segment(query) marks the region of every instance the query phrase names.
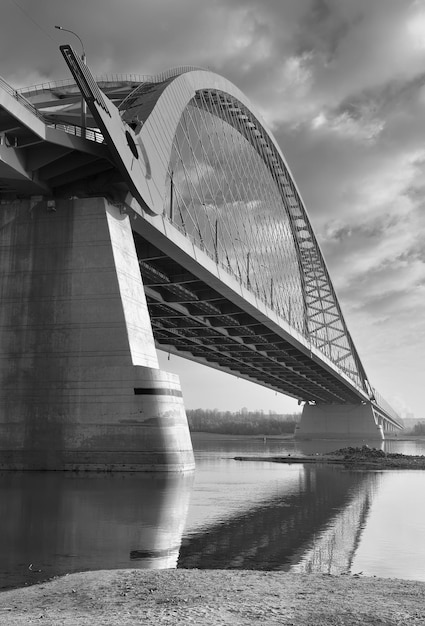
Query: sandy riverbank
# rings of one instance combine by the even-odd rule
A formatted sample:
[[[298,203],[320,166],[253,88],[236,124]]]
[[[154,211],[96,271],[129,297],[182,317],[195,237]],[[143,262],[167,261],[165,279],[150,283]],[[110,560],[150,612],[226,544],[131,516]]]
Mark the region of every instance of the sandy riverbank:
[[[100,626],[141,625],[146,626],[181,625],[212,626],[233,625],[328,626],[417,626],[425,624],[425,583],[345,575],[335,576],[320,574],[289,574],[280,572],[180,570],[148,571],[138,570],[112,570],[73,574],[41,584],[0,593],[0,625],[5,626],[26,626],[30,624],[42,624],[46,626]]]
[[[238,456],[233,458],[238,461],[266,461],[285,464],[302,463],[341,465],[348,468],[357,469],[377,469],[382,470],[386,469],[390,470],[399,469],[425,469],[425,456],[406,455],[399,453],[387,453],[379,449],[364,446],[360,448],[356,447],[343,448],[330,453],[310,455],[299,455],[289,454],[282,456],[272,456],[268,455],[254,456]]]

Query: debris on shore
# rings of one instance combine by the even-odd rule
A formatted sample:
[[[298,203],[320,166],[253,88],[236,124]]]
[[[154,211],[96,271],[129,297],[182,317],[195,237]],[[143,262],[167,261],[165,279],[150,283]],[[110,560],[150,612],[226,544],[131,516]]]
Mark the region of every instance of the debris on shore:
[[[304,455],[264,456],[249,457],[247,456],[240,456],[234,457],[235,460],[242,461],[268,461],[278,463],[307,463],[341,465],[348,467],[363,469],[425,469],[425,455],[407,455],[400,453],[388,453],[382,450],[374,448],[365,445],[361,447],[345,447],[328,453],[311,455]]]

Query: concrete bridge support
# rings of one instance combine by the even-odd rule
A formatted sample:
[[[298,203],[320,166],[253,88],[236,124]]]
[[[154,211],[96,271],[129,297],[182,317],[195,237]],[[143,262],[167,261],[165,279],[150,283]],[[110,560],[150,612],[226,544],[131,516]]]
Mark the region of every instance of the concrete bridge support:
[[[372,405],[368,404],[350,405],[312,405],[306,404],[304,406],[300,422],[295,431],[295,438],[300,439],[323,439],[360,440],[364,439],[371,440],[384,440],[383,427],[377,423]]]
[[[193,452],[178,377],[159,369],[149,316],[129,219],[103,198],[76,200],[47,200],[33,198],[0,205],[0,468],[9,469],[160,471],[184,471],[194,468]]]

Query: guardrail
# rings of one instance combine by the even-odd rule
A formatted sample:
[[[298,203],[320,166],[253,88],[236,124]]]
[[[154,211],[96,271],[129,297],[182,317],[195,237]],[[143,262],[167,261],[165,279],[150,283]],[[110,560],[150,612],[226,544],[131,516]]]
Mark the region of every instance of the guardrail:
[[[74,136],[98,143],[105,143],[104,137],[102,133],[95,129],[87,128],[55,120],[41,114],[35,106],[22,95],[19,91],[12,88],[5,80],[0,77],[0,87],[19,102],[27,109],[47,126],[61,131]]]
[[[383,397],[376,389],[373,389],[374,397],[377,405],[383,409],[386,413],[398,423],[402,425],[403,423],[402,419],[393,408]]]
[[[38,118],[44,121],[44,117],[42,115],[31,102],[24,97],[19,91],[13,88],[5,81],[0,76],[0,87],[8,93],[18,101],[26,108]]]
[[[102,134],[96,130],[53,120],[47,116],[43,115],[24,95],[33,95],[59,88],[76,85],[75,81],[71,78],[57,81],[50,81],[18,89],[12,88],[5,80],[0,77],[0,87],[8,93],[18,101],[34,115],[48,126],[52,127],[71,135],[99,143],[106,143]],[[123,74],[102,75],[95,78],[96,83],[128,82],[141,84],[149,82],[154,83],[158,83],[163,82],[173,77],[188,72],[197,70],[208,71],[204,68],[193,66],[180,66],[155,75]]]
[[[103,134],[98,131],[94,129],[49,120],[45,120],[47,127],[53,127],[58,130],[62,131],[68,134],[95,142],[96,143],[106,143]]]
[[[168,79],[190,71],[209,71],[202,67],[190,66],[180,66],[182,67],[173,68],[158,74],[154,75],[126,74],[113,74],[94,76],[96,83],[130,82],[135,83],[156,83],[163,82]],[[62,80],[45,82],[22,88],[16,91],[20,94],[35,94],[63,87],[76,85],[75,81],[71,78]]]

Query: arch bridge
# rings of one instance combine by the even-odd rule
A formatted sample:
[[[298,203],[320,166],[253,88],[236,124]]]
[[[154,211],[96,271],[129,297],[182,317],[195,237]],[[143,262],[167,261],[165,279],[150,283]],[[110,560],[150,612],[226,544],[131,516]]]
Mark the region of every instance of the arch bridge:
[[[245,95],[223,77],[199,68],[185,67],[155,76],[94,77],[69,45],[60,48],[73,77],[69,80],[39,85],[18,91],[0,81],[0,153],[2,334],[1,339],[1,442],[3,467],[183,469],[194,465],[178,378],[159,370],[155,347],[236,375],[305,402],[297,437],[379,438],[402,427],[401,419],[371,386],[344,319],[329,273],[296,183],[274,137]]]

